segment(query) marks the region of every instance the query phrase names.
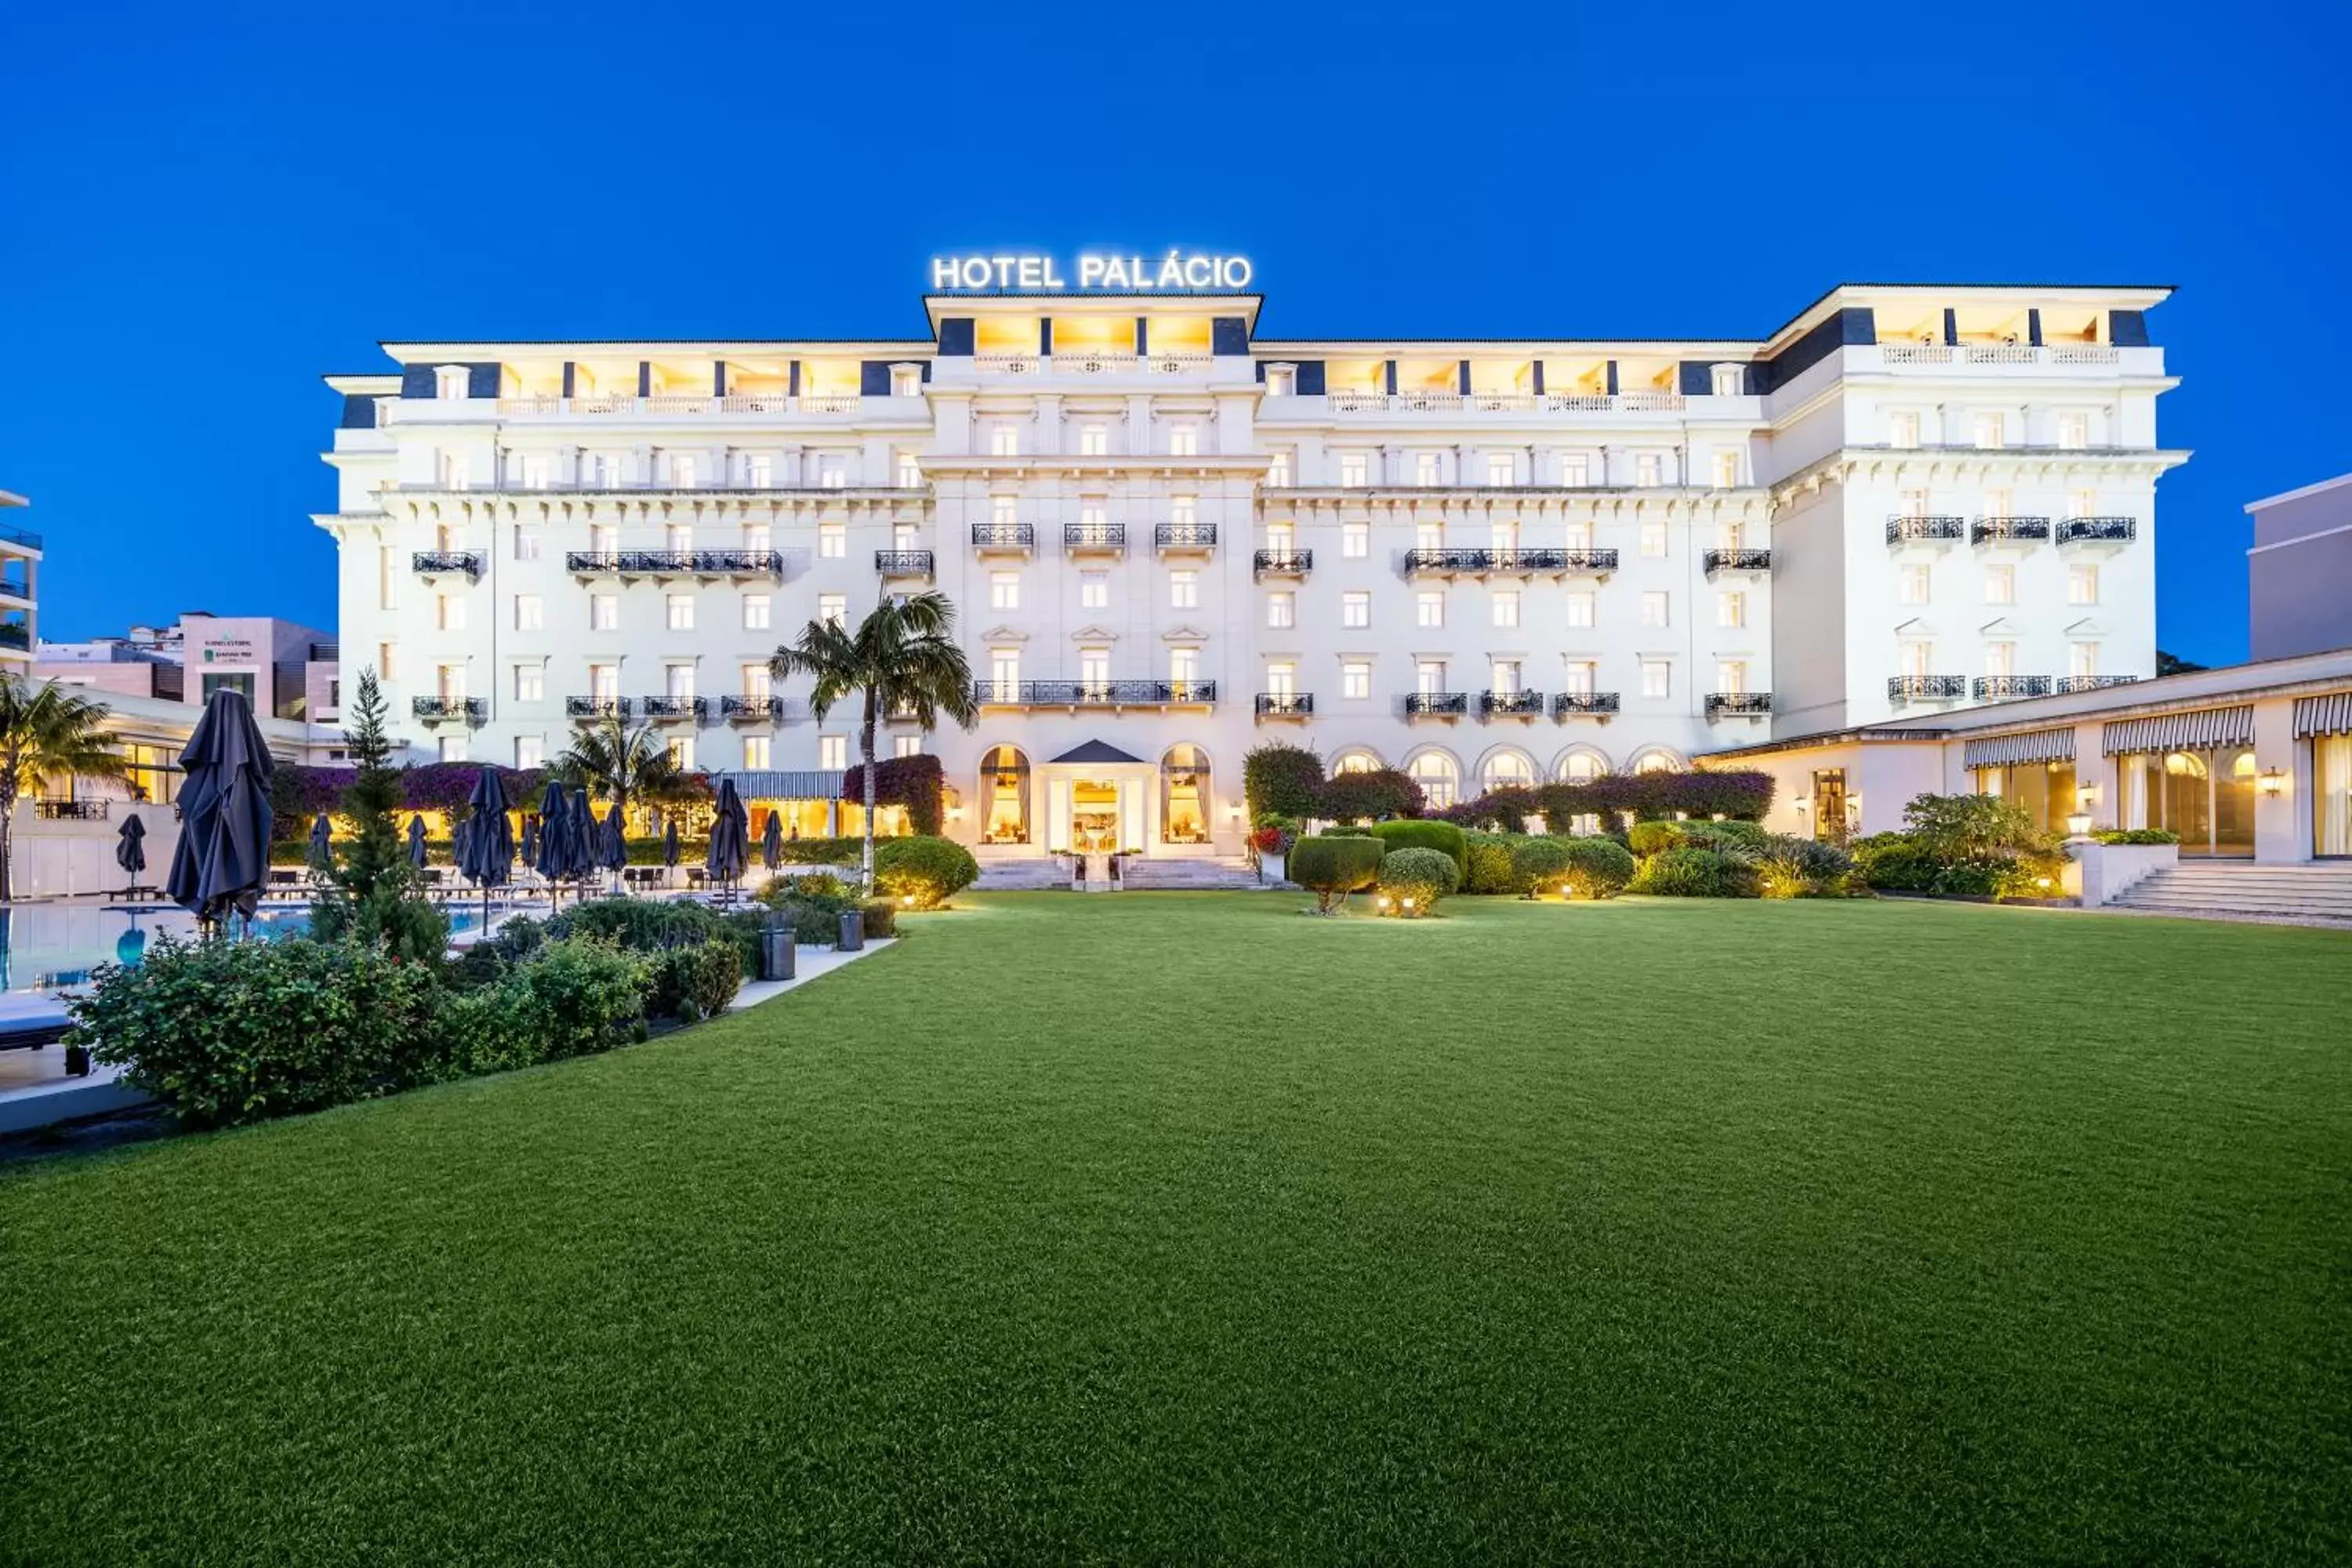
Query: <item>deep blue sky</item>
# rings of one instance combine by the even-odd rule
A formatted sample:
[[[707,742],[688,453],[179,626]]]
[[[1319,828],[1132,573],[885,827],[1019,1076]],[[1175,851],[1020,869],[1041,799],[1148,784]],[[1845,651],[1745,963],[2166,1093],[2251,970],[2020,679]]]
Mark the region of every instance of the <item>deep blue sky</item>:
[[[332,507],[330,371],[379,369],[378,338],[919,335],[925,259],[948,248],[1209,246],[1252,255],[1273,335],[1761,335],[1839,279],[2164,281],[2181,289],[2150,321],[2183,385],[2159,405],[2163,440],[2197,455],[2159,487],[2160,640],[2209,663],[2244,655],[2244,501],[2352,469],[2352,378],[2346,359],[2352,30],[2342,6],[1640,6],[1569,3],[1504,8],[798,5],[446,6],[415,0],[394,7],[10,6],[1,26],[0,486],[34,498],[24,521],[47,534],[43,631],[79,637],[195,607],[333,623],[331,545],[307,517]]]

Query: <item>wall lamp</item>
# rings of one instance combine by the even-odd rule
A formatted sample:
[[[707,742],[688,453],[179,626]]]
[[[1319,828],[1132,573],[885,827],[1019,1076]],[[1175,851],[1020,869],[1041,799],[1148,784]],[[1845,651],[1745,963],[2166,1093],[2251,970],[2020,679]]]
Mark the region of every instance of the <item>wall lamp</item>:
[[[2275,799],[2283,794],[2287,782],[2284,773],[2276,765],[2265,770],[2259,779],[2259,787],[2263,795]]]

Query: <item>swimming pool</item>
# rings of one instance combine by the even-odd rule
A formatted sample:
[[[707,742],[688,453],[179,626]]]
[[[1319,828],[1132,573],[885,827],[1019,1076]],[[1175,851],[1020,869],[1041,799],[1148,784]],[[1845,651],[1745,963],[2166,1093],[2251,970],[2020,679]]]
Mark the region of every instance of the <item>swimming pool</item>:
[[[0,909],[0,992],[48,994],[88,987],[92,970],[104,963],[137,964],[154,938],[165,933],[186,940],[195,934],[195,919],[185,911],[170,905],[33,905]],[[268,939],[300,933],[308,929],[308,909],[263,910],[254,921],[254,934]],[[475,930],[483,921],[479,904],[469,909],[454,902],[447,907],[453,935]],[[493,919],[506,911],[494,906]]]

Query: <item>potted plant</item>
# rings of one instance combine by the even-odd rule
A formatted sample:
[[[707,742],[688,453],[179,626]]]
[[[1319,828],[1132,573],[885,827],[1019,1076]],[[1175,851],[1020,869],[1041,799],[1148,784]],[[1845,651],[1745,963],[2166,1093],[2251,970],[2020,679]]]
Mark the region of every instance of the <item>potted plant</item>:
[[[1279,888],[1286,879],[1286,859],[1297,838],[1297,825],[1288,818],[1273,814],[1261,815],[1248,840],[1253,858],[1256,861],[1262,885]]]

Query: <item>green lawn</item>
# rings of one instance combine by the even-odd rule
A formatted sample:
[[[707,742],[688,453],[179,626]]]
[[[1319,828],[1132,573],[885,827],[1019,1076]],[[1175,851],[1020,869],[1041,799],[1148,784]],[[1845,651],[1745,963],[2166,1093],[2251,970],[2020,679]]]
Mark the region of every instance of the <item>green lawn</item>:
[[[1310,921],[1287,896],[994,897],[913,922],[908,942],[757,1011],[619,1053],[259,1128],[0,1169],[0,1561],[16,1563],[1558,1562],[1568,1560],[1986,1562],[2345,1561],[2352,1531],[2352,934],[1961,906],[1455,900],[1442,921]]]

